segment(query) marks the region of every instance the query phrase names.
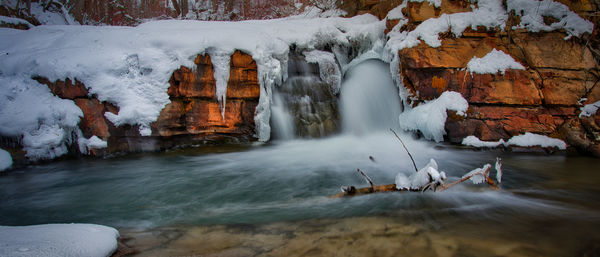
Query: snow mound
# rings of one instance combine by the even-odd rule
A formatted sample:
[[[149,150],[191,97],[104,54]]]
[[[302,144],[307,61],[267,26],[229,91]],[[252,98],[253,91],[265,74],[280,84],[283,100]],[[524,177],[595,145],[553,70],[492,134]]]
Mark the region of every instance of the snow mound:
[[[12,157],[11,157],[10,153],[0,148],[0,171],[3,171],[11,167],[13,163]]]
[[[468,102],[464,99],[460,93],[451,91],[445,91],[438,99],[423,103],[412,109],[406,110],[399,115],[400,124],[400,128],[404,130],[415,131],[420,131],[425,138],[438,142],[443,141],[443,137],[446,133],[444,128],[447,116],[447,110],[452,110],[456,111],[458,115],[464,116],[468,106]]]
[[[514,136],[505,142],[502,138],[498,141],[482,141],[475,136],[468,136],[463,139],[462,144],[481,148],[485,147],[490,148],[497,147],[502,145],[507,147],[513,145],[511,146],[533,147],[531,146],[551,147],[555,147],[561,150],[566,149],[566,143],[559,139],[553,138],[543,135],[527,132],[522,135]]]
[[[42,256],[53,257],[72,256],[105,257],[109,256],[117,249],[118,245],[117,239],[120,235],[116,229],[100,225],[86,224],[48,224],[44,225],[24,226],[13,227],[11,226],[0,226],[0,256],[28,257],[29,256]]]
[[[522,135],[514,136],[506,142],[507,145],[511,145],[527,147],[535,146],[548,147],[556,147],[561,150],[566,150],[566,143],[559,139],[553,138],[543,135],[536,134],[528,132]]]
[[[426,166],[422,168],[417,172],[412,174],[408,177],[403,173],[398,173],[395,179],[396,188],[399,190],[420,190],[429,185],[434,186],[443,184],[443,183],[446,178],[445,172],[438,171],[438,164],[434,159],[430,159],[430,162]]]
[[[78,133],[78,144],[80,152],[85,154],[89,154],[92,149],[102,149],[107,148],[108,145],[106,141],[104,141],[96,136],[95,135],[91,137],[88,139],[85,138],[79,130]]]
[[[472,146],[480,148],[492,148],[497,147],[501,145],[505,145],[505,142],[502,138],[498,141],[483,141],[476,137],[471,135],[466,137],[462,140],[462,145]]]
[[[26,77],[19,76],[5,77],[0,76],[0,117],[0,134],[11,137],[18,137],[23,136],[23,145],[29,159],[33,160],[50,159],[64,155],[67,151],[67,144],[83,113],[71,100],[65,100],[54,96],[46,86]]]
[[[506,69],[516,69],[525,70],[524,66],[517,62],[509,55],[499,50],[494,49],[482,58],[473,57],[467,64],[467,68],[471,73],[486,74],[495,74],[500,72],[504,75]]]
[[[591,104],[588,104],[580,108],[581,112],[579,116],[580,117],[586,116],[587,117],[594,115],[600,108],[600,101],[598,101]]]
[[[572,11],[564,4],[550,0],[506,0],[507,11],[515,11],[516,14],[521,16],[519,25],[512,27],[515,28],[525,28],[532,32],[546,31],[550,31],[558,29],[565,29],[568,35],[565,39],[575,36],[579,37],[582,33],[592,33],[594,27],[593,23],[582,18]],[[544,17],[552,17],[558,20],[549,25],[544,22]]]

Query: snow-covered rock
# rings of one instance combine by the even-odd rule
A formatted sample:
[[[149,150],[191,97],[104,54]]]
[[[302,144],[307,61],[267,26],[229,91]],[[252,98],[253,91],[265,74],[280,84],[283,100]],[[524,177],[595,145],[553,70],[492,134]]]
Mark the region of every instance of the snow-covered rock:
[[[447,116],[447,110],[452,110],[456,111],[458,115],[466,115],[465,113],[468,107],[468,102],[464,99],[460,93],[451,91],[445,91],[438,99],[423,103],[410,110],[406,110],[399,115],[400,124],[400,128],[409,131],[418,131],[422,133],[425,138],[438,142],[443,141],[443,137],[446,133],[444,128]]]
[[[499,72],[504,74],[507,69],[516,69],[525,70],[524,66],[517,62],[509,55],[499,50],[494,49],[482,58],[473,57],[467,64],[467,68],[471,73],[486,74],[495,74]]]

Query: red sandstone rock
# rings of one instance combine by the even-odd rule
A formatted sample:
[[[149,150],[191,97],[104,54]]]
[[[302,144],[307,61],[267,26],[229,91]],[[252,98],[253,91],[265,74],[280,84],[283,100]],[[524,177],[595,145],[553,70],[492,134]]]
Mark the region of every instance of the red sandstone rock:
[[[106,110],[105,105],[101,103],[96,99],[80,98],[75,100],[76,105],[81,109],[84,115],[79,124],[80,129],[82,130],[83,134],[86,138],[90,138],[91,136],[95,135],[103,140],[107,140],[110,136],[108,125],[104,113]]]
[[[36,80],[40,83],[47,85],[51,92],[57,96],[64,99],[70,99],[72,100],[76,98],[86,98],[88,95],[88,91],[84,85],[76,79],[74,84],[70,78],[68,78],[64,81],[58,80],[54,82],[54,83],[45,78],[37,77]]]

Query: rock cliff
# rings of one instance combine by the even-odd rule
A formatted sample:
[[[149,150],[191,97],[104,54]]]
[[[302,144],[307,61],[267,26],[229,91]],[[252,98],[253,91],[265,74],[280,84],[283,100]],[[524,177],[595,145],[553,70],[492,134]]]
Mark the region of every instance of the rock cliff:
[[[212,62],[209,55],[198,55],[194,62],[196,67],[181,67],[174,71],[169,82],[170,86],[168,92],[171,102],[162,111],[156,122],[152,123],[152,134],[148,137],[139,136],[138,128],[128,125],[116,127],[105,117],[104,112],[118,113],[119,109],[109,102],[101,102],[94,96],[89,96],[85,85],[76,80],[50,81],[44,78],[36,78],[39,82],[48,86],[53,93],[61,98],[74,100],[77,106],[83,111],[84,115],[79,124],[81,130],[84,137],[89,138],[95,135],[108,143],[108,148],[99,150],[92,148],[91,155],[99,155],[143,151],[151,151],[202,144],[248,142],[252,140],[255,133],[254,122],[254,112],[258,103],[260,91],[257,76],[257,65],[250,55],[237,51],[231,56],[229,80],[227,90],[227,102],[223,118],[221,114],[221,108],[215,95],[216,82],[214,78]]]

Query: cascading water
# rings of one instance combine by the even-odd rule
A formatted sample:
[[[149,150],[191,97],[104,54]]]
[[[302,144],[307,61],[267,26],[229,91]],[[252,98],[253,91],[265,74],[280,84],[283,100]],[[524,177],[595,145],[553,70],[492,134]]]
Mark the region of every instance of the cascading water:
[[[288,78],[284,84],[274,90],[273,97],[273,102],[271,106],[272,114],[271,124],[273,129],[273,139],[288,140],[297,137],[303,138],[310,137],[323,137],[329,135],[338,130],[338,122],[337,99],[330,90],[330,86],[323,82],[319,76],[319,69],[317,65],[307,63],[302,57],[295,55],[291,55],[288,65]]]
[[[364,134],[370,132],[398,127],[398,118],[402,109],[400,99],[398,94],[398,90],[394,85],[389,69],[389,65],[379,60],[371,59],[360,63],[348,70],[341,88],[340,99],[340,108],[342,119],[342,128],[344,133]]]

